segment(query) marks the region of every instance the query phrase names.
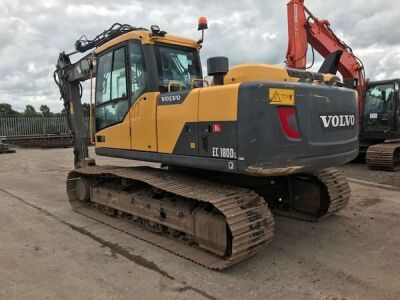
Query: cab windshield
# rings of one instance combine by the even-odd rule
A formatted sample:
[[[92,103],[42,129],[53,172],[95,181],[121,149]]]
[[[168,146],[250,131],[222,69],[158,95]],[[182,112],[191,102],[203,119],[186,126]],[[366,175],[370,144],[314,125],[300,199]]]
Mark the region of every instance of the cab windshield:
[[[157,61],[158,73],[158,84],[160,92],[167,92],[169,85],[171,91],[187,90],[191,88],[193,78],[194,79],[201,79],[202,77],[199,55],[196,49],[188,47],[175,46],[164,44],[156,44],[155,49]]]

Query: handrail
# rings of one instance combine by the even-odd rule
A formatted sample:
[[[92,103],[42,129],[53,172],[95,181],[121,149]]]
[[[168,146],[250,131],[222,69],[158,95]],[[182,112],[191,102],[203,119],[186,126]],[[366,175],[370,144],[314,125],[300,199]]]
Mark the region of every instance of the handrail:
[[[168,84],[168,92],[171,92],[171,86],[174,85],[174,84],[179,86],[181,92],[183,86],[185,85],[181,82],[177,81],[170,81]]]
[[[209,87],[209,82],[207,80],[203,79],[202,79],[194,78],[196,79],[192,79],[191,84],[191,89],[195,88],[194,87],[194,83],[197,82],[202,81],[200,82],[204,82],[208,85],[206,86]]]

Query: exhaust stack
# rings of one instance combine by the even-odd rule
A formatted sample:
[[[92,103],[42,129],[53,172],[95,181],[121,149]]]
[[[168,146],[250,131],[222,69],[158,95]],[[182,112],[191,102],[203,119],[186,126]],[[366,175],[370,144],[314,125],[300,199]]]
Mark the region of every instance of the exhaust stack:
[[[227,57],[219,56],[218,57],[214,57],[208,58],[207,63],[207,72],[209,76],[213,76],[214,85],[223,85],[224,83],[224,76],[228,73],[229,69],[229,61]]]

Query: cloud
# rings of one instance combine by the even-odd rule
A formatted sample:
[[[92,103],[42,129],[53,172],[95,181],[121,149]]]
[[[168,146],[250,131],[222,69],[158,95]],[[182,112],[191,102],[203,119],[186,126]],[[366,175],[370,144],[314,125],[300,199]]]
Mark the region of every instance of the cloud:
[[[126,1],[118,3],[107,0],[88,1],[84,0],[48,0],[44,2],[29,0],[1,0],[0,11],[0,102],[9,102],[16,110],[23,110],[26,104],[34,105],[38,109],[41,104],[46,104],[54,111],[60,111],[62,107],[57,88],[53,82],[52,75],[59,51],[72,51],[75,40],[84,34],[91,38],[116,22],[148,27],[155,23],[168,32],[196,39],[200,36],[196,30],[198,16],[203,15],[209,19],[209,25],[201,55],[204,66],[208,56],[223,55],[229,57],[230,65],[248,62],[257,62],[284,65],[287,43],[286,1],[266,0],[232,1],[194,1],[182,0],[160,1]],[[363,0],[344,0],[328,1],[306,0],[306,5],[317,17],[329,19],[333,30],[352,47],[365,64],[367,77],[373,80],[385,78],[400,77],[400,32],[398,21],[400,17],[400,6],[396,1],[382,0],[370,0],[367,6]],[[318,55],[315,64],[316,70],[322,59]],[[86,88],[84,99],[88,99],[88,92]]]

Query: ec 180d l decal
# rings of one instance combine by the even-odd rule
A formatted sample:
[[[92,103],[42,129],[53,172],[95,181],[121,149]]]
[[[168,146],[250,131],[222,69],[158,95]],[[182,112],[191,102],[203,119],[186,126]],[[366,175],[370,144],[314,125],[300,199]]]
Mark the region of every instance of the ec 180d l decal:
[[[221,158],[236,159],[236,153],[234,149],[232,148],[213,147],[212,150],[212,156],[217,158]]]

